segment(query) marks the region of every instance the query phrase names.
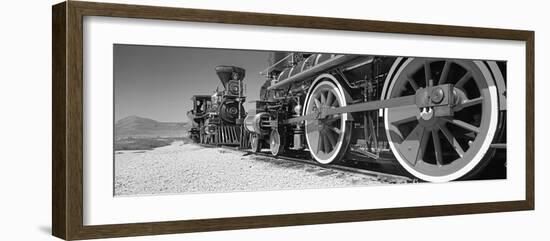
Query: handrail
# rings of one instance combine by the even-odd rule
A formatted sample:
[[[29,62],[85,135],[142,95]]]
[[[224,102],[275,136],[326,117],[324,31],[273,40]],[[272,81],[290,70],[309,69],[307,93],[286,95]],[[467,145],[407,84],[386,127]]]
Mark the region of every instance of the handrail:
[[[361,56],[355,55],[338,55],[333,57],[304,71],[297,74],[286,79],[282,80],[267,88],[269,90],[291,83],[297,80],[311,77],[329,69],[337,66]]]
[[[259,74],[263,76],[267,76],[270,71],[285,60],[294,55],[294,53],[292,53],[288,55],[272,65],[260,72]]]

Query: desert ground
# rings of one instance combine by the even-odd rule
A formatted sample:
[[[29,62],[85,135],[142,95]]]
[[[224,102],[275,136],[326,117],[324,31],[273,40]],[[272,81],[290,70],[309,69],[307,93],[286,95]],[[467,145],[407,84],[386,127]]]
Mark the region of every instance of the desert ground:
[[[324,168],[319,166],[274,158],[254,155],[247,155],[242,152],[225,148],[207,147],[181,141],[177,141],[169,145],[149,150],[115,151],[115,196],[144,195],[159,194],[229,192],[277,190],[294,189],[329,188],[379,184],[382,183],[376,178],[362,174]]]

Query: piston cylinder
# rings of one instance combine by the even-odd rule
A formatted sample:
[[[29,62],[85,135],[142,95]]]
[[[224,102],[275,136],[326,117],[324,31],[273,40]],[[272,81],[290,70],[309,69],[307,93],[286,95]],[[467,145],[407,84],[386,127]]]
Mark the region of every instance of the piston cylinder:
[[[244,121],[244,125],[247,130],[251,132],[264,135],[269,133],[270,129],[269,123],[270,117],[269,113],[263,112],[259,113],[250,113],[245,117]]]

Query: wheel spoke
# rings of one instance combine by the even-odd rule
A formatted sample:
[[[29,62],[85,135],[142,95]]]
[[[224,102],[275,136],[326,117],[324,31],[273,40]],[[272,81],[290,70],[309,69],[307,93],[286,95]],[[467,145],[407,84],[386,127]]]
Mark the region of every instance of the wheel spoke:
[[[340,102],[339,104],[338,99],[334,98],[334,100],[333,100],[331,105],[329,106],[334,107],[339,107],[340,106]]]
[[[323,106],[327,104],[326,101],[326,97],[324,93],[322,92],[320,92],[320,101]]]
[[[450,61],[445,61],[445,63],[439,79],[438,84],[439,85],[445,84],[447,80],[448,74],[450,69],[451,63]]]
[[[478,133],[480,132],[479,128],[473,125],[468,123],[461,120],[455,119],[450,120],[448,119],[444,119],[451,123],[462,128],[473,132]]]
[[[427,60],[425,60],[424,63],[424,68],[425,76],[426,86],[433,86],[433,78],[432,78],[430,62]]]
[[[417,120],[417,116],[420,112],[416,105],[409,105],[407,106],[397,107],[390,109],[392,118],[392,124],[397,126],[403,124]]]
[[[422,125],[418,124],[407,136],[399,145],[400,152],[405,156],[407,161],[413,165],[417,165],[416,164],[419,158],[423,157],[423,153],[426,146],[425,140],[423,139],[427,139],[425,133],[425,129]],[[419,150],[423,149],[423,151]]]
[[[319,130],[318,138],[319,136],[318,140],[320,141],[318,141],[317,152],[315,153],[318,153],[322,151],[324,151],[324,139],[323,132],[322,134]]]
[[[306,126],[306,132],[308,136],[308,139],[310,146],[313,150],[310,150],[314,153],[317,153],[319,150],[319,142],[320,137],[319,134],[318,127],[316,124],[317,121],[307,121]]]
[[[464,154],[464,150],[463,149],[460,145],[456,139],[452,134],[445,126],[446,125],[439,125],[439,127],[442,132],[446,138],[447,140],[453,147],[459,156],[462,158]]]
[[[407,79],[409,83],[414,90],[415,91],[417,91],[419,88],[418,84],[415,81],[410,75]]]
[[[334,133],[330,132],[331,131],[326,131],[325,133],[330,144],[332,148],[336,145],[337,139]]]
[[[339,135],[343,132],[338,128],[336,127],[328,127],[329,129],[330,130]]]
[[[474,105],[481,104],[483,100],[483,97],[481,96],[476,98],[468,100],[467,100],[453,107],[453,111],[459,111],[463,109]]]
[[[328,139],[328,135],[326,134],[326,130],[323,130],[322,133],[323,139],[323,143],[324,151],[325,153],[329,153],[331,150],[331,146]]]
[[[326,103],[325,105],[330,107],[331,106],[332,106],[334,99],[333,97],[335,96],[333,95],[332,91],[328,91],[327,96]]]
[[[439,131],[438,129],[433,129],[431,133],[432,133],[432,138],[434,146],[435,155],[436,159],[436,162],[438,166],[442,166],[443,164],[443,160],[441,146],[440,144]]]
[[[320,101],[316,98],[314,98],[315,105],[318,110],[321,109],[321,105],[322,106]]]
[[[464,74],[461,78],[455,85],[456,87],[461,88],[462,88],[462,87],[472,76],[470,72],[468,70],[468,72]]]
[[[419,160],[423,160],[424,155],[426,150],[429,138],[429,133],[431,132],[425,129],[424,130],[421,139],[418,155],[416,156],[415,161],[413,165],[417,165],[415,164],[418,163]]]

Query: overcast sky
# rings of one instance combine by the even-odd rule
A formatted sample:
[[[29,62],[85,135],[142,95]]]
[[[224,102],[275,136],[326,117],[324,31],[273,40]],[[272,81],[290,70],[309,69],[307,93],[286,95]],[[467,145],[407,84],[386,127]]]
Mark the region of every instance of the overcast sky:
[[[173,122],[188,122],[186,112],[191,109],[192,105],[190,98],[197,94],[212,94],[218,85],[221,91],[222,86],[214,70],[217,65],[233,65],[241,67],[246,70],[245,82],[247,86],[247,101],[258,99],[260,87],[266,79],[258,73],[267,67],[270,52],[264,51],[252,51],[175,47],[120,45],[116,44],[114,48],[114,80],[115,102],[115,121],[131,115],[135,115],[160,121]],[[246,109],[250,109],[252,105],[247,104]]]

